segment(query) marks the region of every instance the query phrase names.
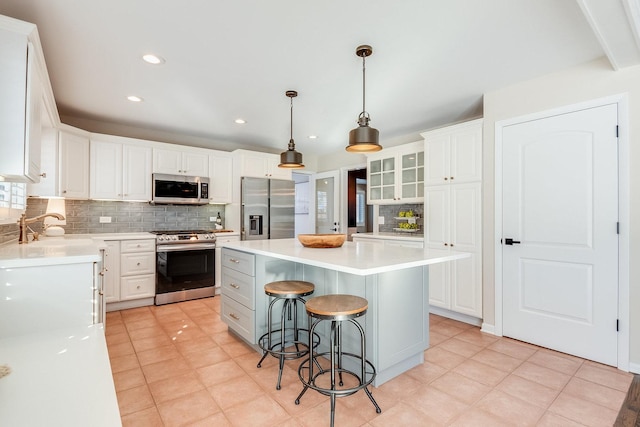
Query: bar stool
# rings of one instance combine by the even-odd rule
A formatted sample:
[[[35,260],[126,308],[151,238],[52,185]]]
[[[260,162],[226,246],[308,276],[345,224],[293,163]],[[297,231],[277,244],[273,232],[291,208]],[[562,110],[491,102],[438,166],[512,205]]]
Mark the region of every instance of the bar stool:
[[[301,341],[300,336],[300,331],[307,332],[308,329],[299,328],[298,323],[297,303],[305,304],[304,296],[308,296],[314,292],[314,284],[305,281],[289,280],[268,283],[264,286],[265,294],[273,298],[268,308],[267,332],[259,338],[258,343],[264,353],[257,365],[258,369],[268,354],[279,359],[279,371],[276,389],[280,391],[283,369],[285,360],[291,360],[303,357],[309,353],[309,341]],[[280,329],[273,329],[272,319],[274,306],[279,301],[283,301],[280,317]],[[317,346],[319,342],[319,337],[316,333],[313,346]],[[302,334],[304,338],[307,334]]]
[[[315,319],[309,329],[309,335],[313,334],[319,323],[325,320],[331,321],[329,352],[318,353],[314,356],[313,351],[309,352],[309,358],[302,362],[298,370],[298,375],[304,386],[302,391],[295,400],[295,404],[299,404],[302,397],[309,388],[315,390],[324,395],[330,396],[331,402],[331,413],[330,426],[334,425],[336,397],[350,396],[363,388],[378,413],[382,413],[380,408],[367,387],[372,383],[376,375],[375,367],[366,358],[366,340],[363,328],[355,319],[365,314],[368,308],[368,301],[363,298],[351,295],[335,294],[316,297],[309,299],[306,304],[306,310],[309,316]],[[360,354],[346,352],[342,351],[342,324],[346,321],[355,325],[360,335]],[[338,386],[343,387],[343,374],[353,377],[357,380],[358,385],[348,388],[336,388],[336,372],[338,376]],[[343,356],[359,363],[359,373],[346,369],[343,365]],[[329,354],[330,365],[328,369],[321,368],[316,358]],[[328,387],[321,385],[321,380],[328,373],[330,377]],[[308,371],[308,376],[304,376],[302,371]],[[318,371],[314,373],[314,365],[318,367]]]

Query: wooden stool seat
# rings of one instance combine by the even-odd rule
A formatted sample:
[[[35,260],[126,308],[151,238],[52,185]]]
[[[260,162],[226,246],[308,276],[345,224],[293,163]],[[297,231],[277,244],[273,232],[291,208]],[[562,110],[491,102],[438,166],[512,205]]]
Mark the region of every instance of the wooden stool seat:
[[[364,298],[352,295],[338,294],[331,294],[312,298],[307,301],[306,305],[306,309],[309,314],[315,317],[321,317],[328,316],[337,318],[344,317],[357,317],[366,313],[368,306],[368,301]]]
[[[285,298],[289,296],[294,297],[311,295],[315,288],[313,283],[305,281],[289,280],[284,280],[282,281],[278,281],[267,283],[264,287],[265,293],[270,296]]]

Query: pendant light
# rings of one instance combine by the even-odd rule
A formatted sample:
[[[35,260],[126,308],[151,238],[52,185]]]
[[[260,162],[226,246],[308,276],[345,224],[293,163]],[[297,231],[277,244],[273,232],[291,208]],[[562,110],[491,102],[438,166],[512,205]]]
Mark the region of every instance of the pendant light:
[[[290,109],[291,113],[290,138],[287,151],[281,153],[280,157],[282,162],[277,167],[284,168],[294,169],[297,168],[304,168],[304,164],[302,164],[302,154],[295,150],[295,145],[293,137],[293,97],[295,97],[299,94],[296,91],[290,90],[286,92],[286,96],[290,98],[291,105]]]
[[[378,130],[369,126],[370,117],[365,108],[365,57],[372,55],[372,47],[368,45],[362,45],[357,47],[356,52],[357,56],[362,57],[363,71],[363,108],[358,120],[358,127],[350,131],[349,136],[349,144],[345,149],[349,152],[374,152],[383,149],[379,142],[379,134]]]

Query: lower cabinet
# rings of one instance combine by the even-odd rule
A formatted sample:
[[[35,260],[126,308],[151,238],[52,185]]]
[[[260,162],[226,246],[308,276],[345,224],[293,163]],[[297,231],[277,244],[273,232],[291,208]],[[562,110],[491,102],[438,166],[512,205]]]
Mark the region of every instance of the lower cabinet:
[[[226,235],[221,233],[216,235],[215,263],[215,284],[216,290],[215,292],[217,296],[221,293],[222,279],[222,245],[227,242],[237,241],[241,240],[239,235]]]
[[[110,241],[106,242],[108,247],[105,256],[105,293],[107,305],[107,311],[111,311],[148,305],[153,305],[155,294],[155,269],[156,259],[154,238],[145,239]]]
[[[224,248],[222,248],[222,256],[221,317],[224,322],[235,332],[250,343],[256,343],[255,330],[255,321],[256,317],[255,306],[255,289],[256,285],[255,270],[255,255]]]

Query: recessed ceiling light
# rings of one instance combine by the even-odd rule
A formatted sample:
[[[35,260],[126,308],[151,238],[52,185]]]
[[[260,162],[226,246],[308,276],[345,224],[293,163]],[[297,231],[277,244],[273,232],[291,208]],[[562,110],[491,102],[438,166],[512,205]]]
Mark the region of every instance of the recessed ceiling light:
[[[150,64],[157,65],[159,65],[165,63],[165,59],[161,57],[153,54],[146,54],[142,56],[142,57],[144,61]]]
[[[311,139],[317,139],[317,136],[315,135],[309,135],[308,138]]]
[[[131,96],[127,96],[127,99],[132,102],[142,102],[143,100],[143,98],[133,95],[129,95]]]
[[[244,124],[247,122],[243,119],[239,118],[235,120],[235,123],[240,124]]]

